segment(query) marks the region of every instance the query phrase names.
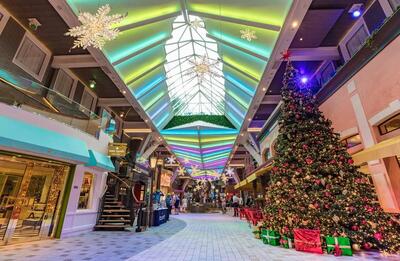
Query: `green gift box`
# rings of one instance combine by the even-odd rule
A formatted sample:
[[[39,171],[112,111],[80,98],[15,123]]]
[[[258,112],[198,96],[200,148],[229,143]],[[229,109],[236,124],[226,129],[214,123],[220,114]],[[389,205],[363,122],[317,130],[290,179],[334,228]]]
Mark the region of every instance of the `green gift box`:
[[[341,255],[347,256],[351,256],[353,255],[351,247],[350,239],[347,237],[334,237],[328,236],[326,237],[327,251],[329,253],[333,253],[336,255],[340,255],[339,253],[335,253],[335,246],[339,246],[338,247],[341,251]]]
[[[279,246],[280,242],[279,243],[280,237],[279,233],[273,230],[262,229],[261,236],[262,239],[264,244],[267,244],[275,246]]]
[[[293,240],[290,238],[286,236],[282,236],[281,241],[280,239],[281,245],[285,248],[293,248]]]

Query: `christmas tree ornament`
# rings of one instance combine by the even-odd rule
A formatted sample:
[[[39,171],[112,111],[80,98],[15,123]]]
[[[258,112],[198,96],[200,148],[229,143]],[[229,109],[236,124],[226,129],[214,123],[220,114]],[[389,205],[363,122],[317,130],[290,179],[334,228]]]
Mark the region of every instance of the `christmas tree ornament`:
[[[109,5],[101,6],[94,15],[87,12],[82,12],[78,14],[78,19],[81,23],[81,25],[70,28],[65,35],[75,37],[74,44],[71,49],[82,47],[80,48],[86,49],[91,46],[95,48],[102,49],[102,48],[106,42],[114,39],[118,36],[120,31],[114,26],[119,23],[124,19],[126,15],[119,14],[109,15],[111,9]]]

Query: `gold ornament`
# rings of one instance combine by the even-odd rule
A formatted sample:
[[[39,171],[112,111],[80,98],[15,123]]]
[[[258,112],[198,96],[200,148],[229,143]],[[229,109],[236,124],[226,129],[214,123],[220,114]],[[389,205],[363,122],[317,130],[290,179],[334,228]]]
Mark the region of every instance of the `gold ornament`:
[[[353,244],[352,247],[353,250],[356,251],[360,251],[360,249],[361,249],[359,244]]]

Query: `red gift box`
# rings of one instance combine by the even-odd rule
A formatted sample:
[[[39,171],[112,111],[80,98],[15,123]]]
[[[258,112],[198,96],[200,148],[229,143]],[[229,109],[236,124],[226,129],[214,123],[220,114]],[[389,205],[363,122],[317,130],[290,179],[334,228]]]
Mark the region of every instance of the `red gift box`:
[[[320,230],[302,229],[294,229],[294,237],[295,249],[298,251],[302,251],[306,252],[322,254],[323,252],[321,245],[321,243]]]

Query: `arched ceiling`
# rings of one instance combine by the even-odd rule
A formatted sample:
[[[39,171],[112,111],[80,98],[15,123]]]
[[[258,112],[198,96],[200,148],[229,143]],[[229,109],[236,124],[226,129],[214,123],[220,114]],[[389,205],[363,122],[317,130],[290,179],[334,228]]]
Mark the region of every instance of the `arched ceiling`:
[[[137,100],[164,137],[177,157],[183,163],[184,159],[194,159],[190,164],[195,164],[202,169],[221,169],[225,165],[231,149],[258,86],[287,15],[293,0],[136,0],[115,0],[111,1],[93,0],[66,0],[76,15],[80,11],[95,12],[102,5],[109,3],[113,13],[127,13],[127,17],[118,25],[121,32],[118,38],[106,44],[102,51]],[[172,129],[162,130],[175,115],[220,115],[227,118],[235,128],[223,127],[200,121]],[[218,148],[219,144],[212,145],[211,140],[218,140],[218,134],[233,142],[224,145],[220,154],[215,157],[219,164],[212,165],[213,161],[207,161],[209,152],[200,149],[206,146],[212,149]],[[204,60],[211,65],[212,73],[203,77],[193,68]],[[256,39],[246,39],[243,35],[244,30],[255,34]],[[200,150],[191,151],[194,143],[198,145]]]

